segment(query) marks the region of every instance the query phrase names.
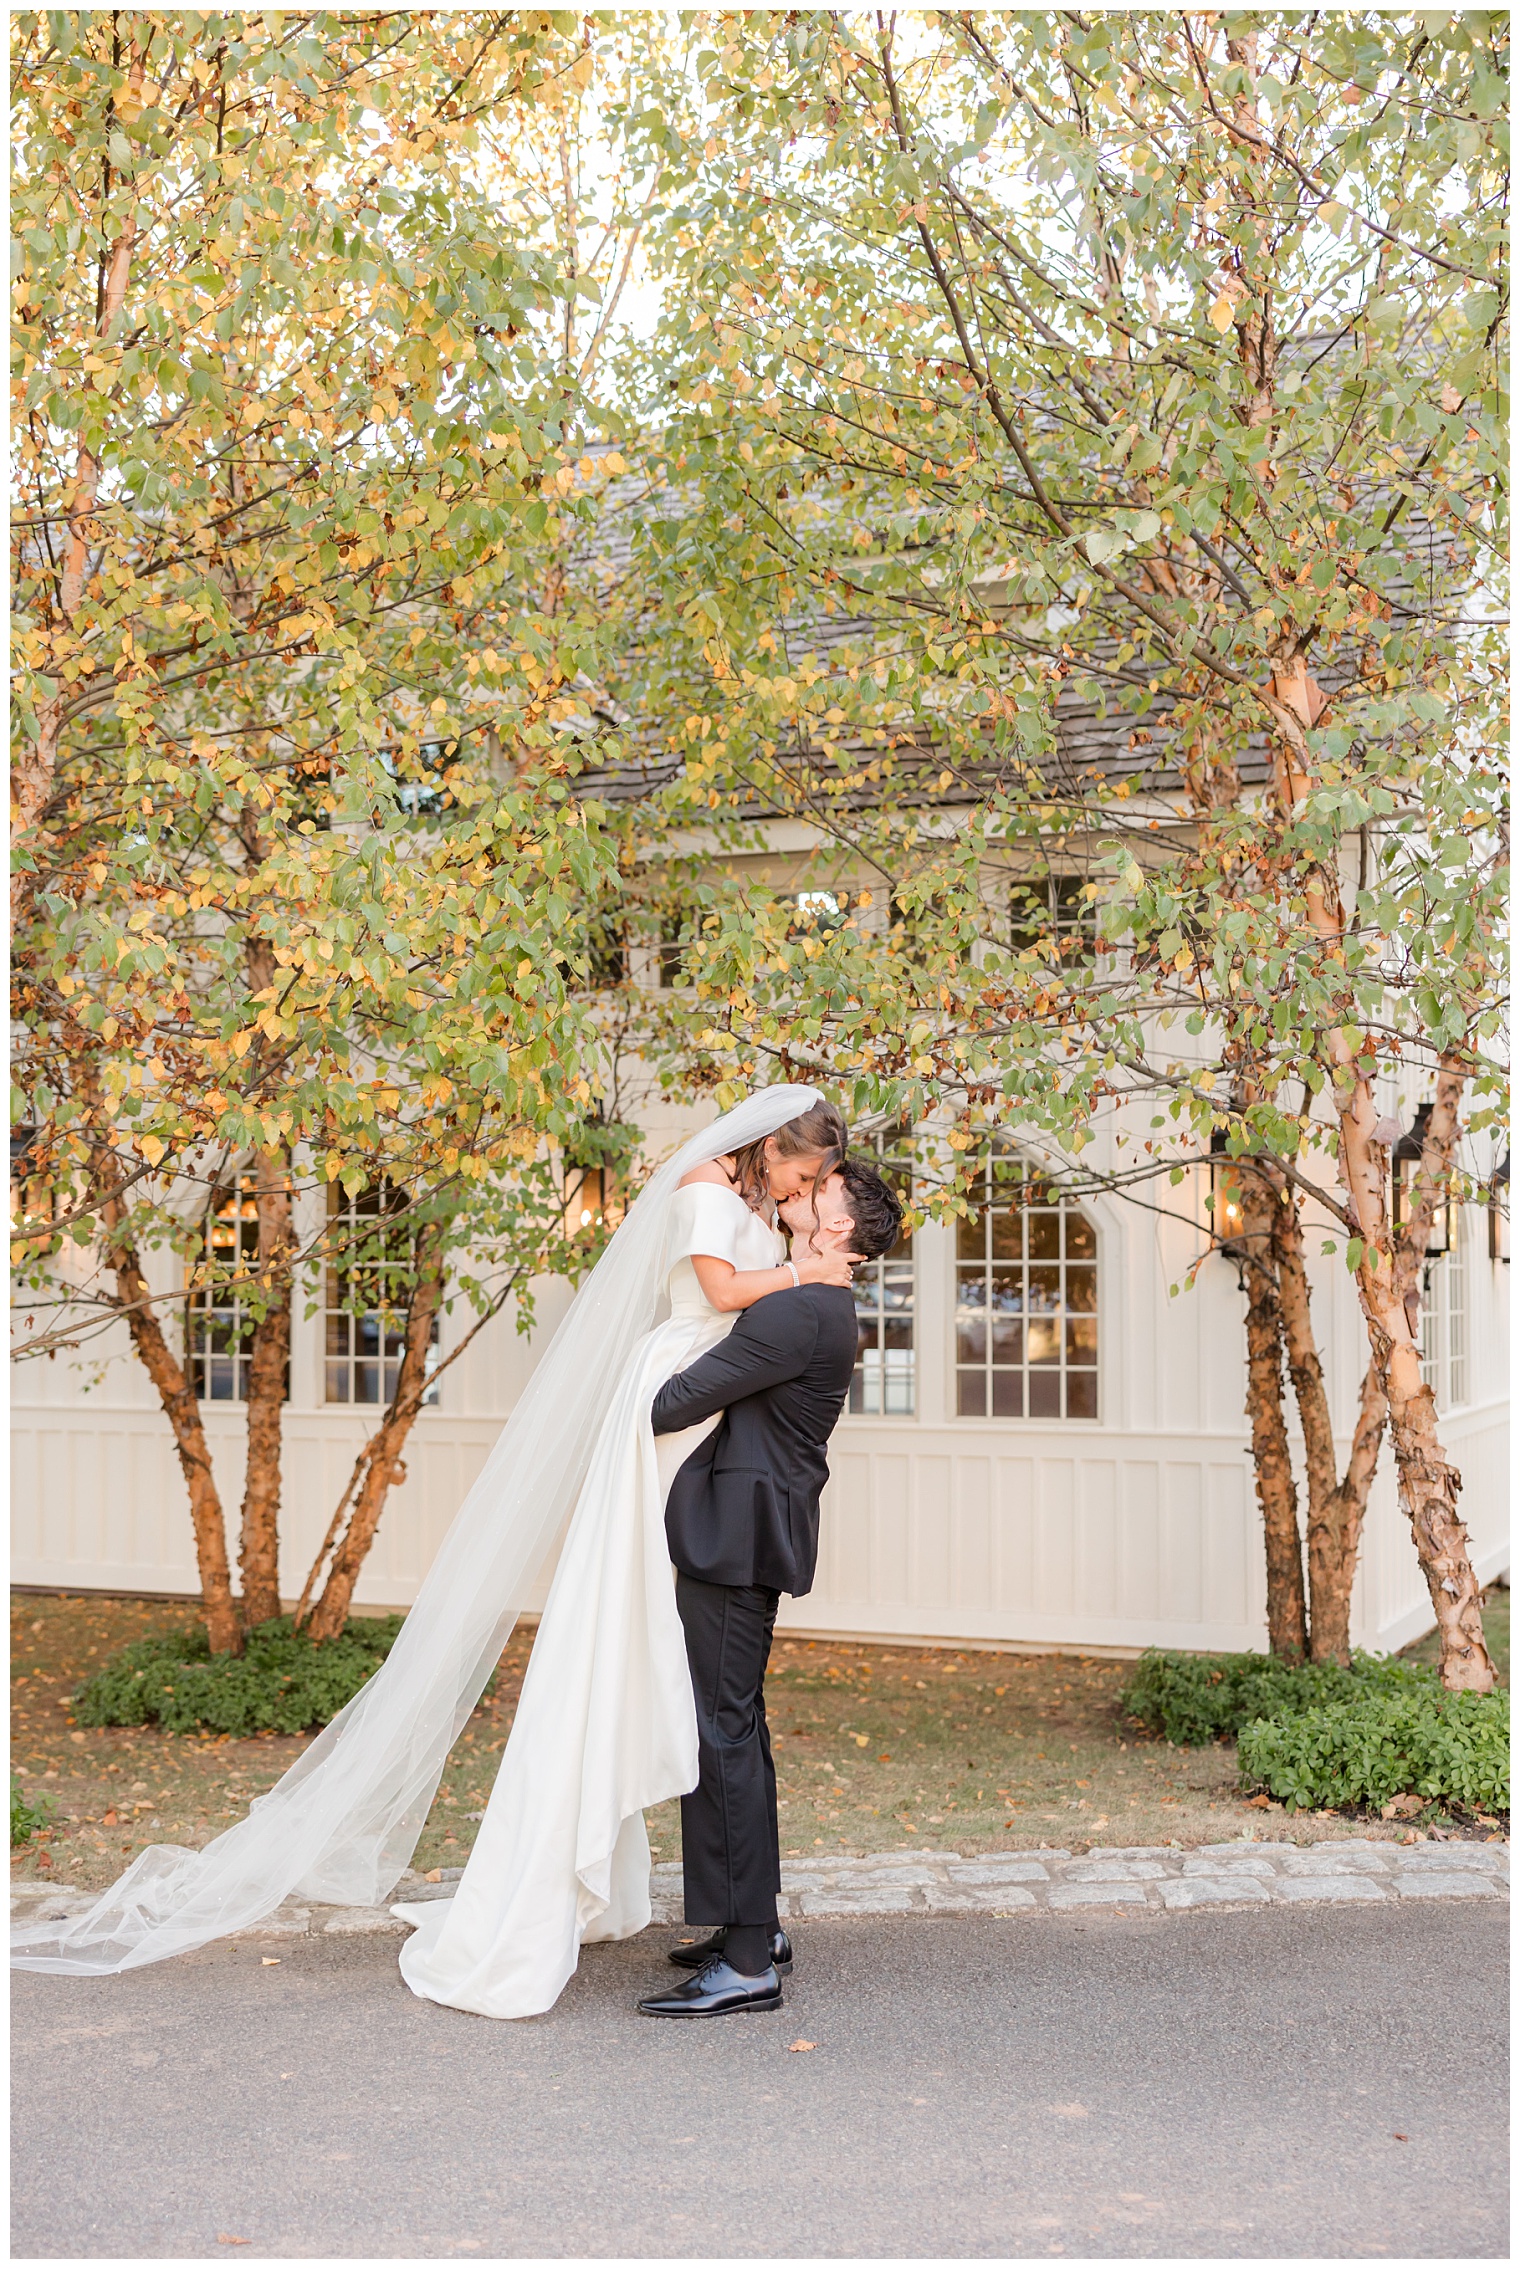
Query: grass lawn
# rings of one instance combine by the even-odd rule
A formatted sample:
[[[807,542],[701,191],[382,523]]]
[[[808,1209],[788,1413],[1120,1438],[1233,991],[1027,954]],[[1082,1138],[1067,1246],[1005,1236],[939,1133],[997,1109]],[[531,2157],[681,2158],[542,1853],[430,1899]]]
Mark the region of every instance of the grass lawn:
[[[776,1644],[768,1686],[784,1853],[794,1857],[926,1847],[972,1853],[990,1848],[1212,1842],[1251,1833],[1304,1843],[1339,1834],[1403,1833],[1332,1814],[1296,1814],[1246,1805],[1237,1794],[1234,1748],[1172,1749],[1125,1726],[1116,1705],[1129,1665],[1076,1654],[1023,1655],[783,1640]],[[172,1604],[49,1594],[13,1598],[13,1767],[30,1801],[53,1800],[54,1825],[12,1857],[13,1877],[103,1886],[149,1842],[199,1846],[237,1819],[305,1747],[303,1737],[176,1736],[154,1727],[80,1730],[69,1725],[66,1697],[84,1676],[129,1641],[186,1625],[188,1610]],[[488,1797],[525,1668],[532,1632],[513,1635],[495,1685],[453,1751],[414,1862],[422,1868],[463,1864]],[[1507,1679],[1509,1593],[1501,1587],[1489,1593],[1485,1628]],[[658,1858],[679,1856],[679,1807],[672,1802],[650,1814],[651,1840]],[[1433,1640],[1407,1651],[1433,1660]]]

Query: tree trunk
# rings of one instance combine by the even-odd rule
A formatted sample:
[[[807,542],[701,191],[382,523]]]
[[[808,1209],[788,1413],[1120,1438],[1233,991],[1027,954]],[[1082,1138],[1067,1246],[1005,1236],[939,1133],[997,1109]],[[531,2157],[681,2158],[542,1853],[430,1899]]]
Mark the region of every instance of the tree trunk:
[[[1324,1609],[1314,1606],[1311,1641],[1315,1659],[1349,1660],[1349,1613],[1351,1590],[1368,1500],[1388,1416],[1387,1400],[1376,1363],[1370,1361],[1362,1383],[1351,1453],[1338,1490],[1333,1525],[1338,1531],[1342,1576],[1339,1584],[1328,1587],[1328,1597],[1344,1610],[1345,1623],[1323,1622]],[[1412,1331],[1418,1328],[1419,1269],[1428,1245],[1435,1205],[1447,1191],[1458,1128],[1458,1113],[1465,1080],[1458,1066],[1442,1064],[1416,1181],[1410,1216],[1398,1238],[1395,1255],[1401,1296]]]
[[[1400,1493],[1430,1593],[1440,1639],[1442,1680],[1449,1690],[1491,1691],[1497,1679],[1482,1636],[1481,1598],[1456,1500],[1461,1484],[1441,1445],[1433,1397],[1422,1380],[1418,1345],[1406,1307],[1387,1205],[1387,1154],[1374,1137],[1380,1118],[1372,1090],[1375,1062],[1334,1022],[1326,1034],[1340,1132],[1340,1166],[1363,1246],[1355,1275],[1374,1361],[1386,1394]],[[1313,789],[1307,737],[1325,702],[1298,652],[1274,663],[1268,706],[1283,732],[1277,748],[1276,791],[1287,820]],[[1337,880],[1323,871],[1318,886],[1306,890],[1306,913],[1318,936],[1338,948],[1344,927]]]
[[[324,1590],[308,1626],[312,1638],[319,1642],[339,1635],[347,1620],[357,1577],[374,1538],[390,1486],[405,1475],[400,1455],[418,1412],[427,1386],[427,1356],[442,1291],[444,1234],[442,1224],[426,1224],[417,1234],[416,1278],[408,1313],[406,1339],[395,1395],[376,1435],[361,1456],[362,1477],[347,1529],[336,1551]]]
[[[1308,1653],[1316,1661],[1349,1659],[1350,1594],[1357,1556],[1345,1554],[1342,1532],[1344,1505],[1338,1475],[1333,1429],[1320,1358],[1314,1336],[1298,1199],[1287,1191],[1273,1209],[1273,1245],[1286,1354],[1305,1446],[1307,1555],[1309,1600]]]
[[[242,1631],[232,1591],[224,1516],[197,1399],[184,1367],[175,1359],[159,1323],[139,1255],[125,1233],[120,1169],[107,1139],[97,1138],[92,1163],[101,1197],[102,1258],[114,1275],[117,1294],[134,1349],[152,1381],[172,1430],[188,1491],[205,1620],[212,1654],[242,1652]],[[83,1055],[76,1070],[82,1094],[98,1109],[101,1095],[90,1058]]]
[[[212,1654],[242,1652],[242,1632],[231,1585],[224,1516],[214,1477],[197,1398],[182,1365],[175,1360],[154,1312],[147,1284],[138,1256],[129,1245],[108,1245],[106,1256],[115,1276],[133,1345],[157,1391],[172,1428],[189,1495],[205,1617]]]
[[[1303,1569],[1296,1489],[1291,1467],[1282,1395],[1282,1323],[1273,1253],[1273,1218],[1277,1203],[1275,1190],[1263,1175],[1243,1165],[1241,1191],[1247,1289],[1247,1414],[1251,1423],[1253,1465],[1265,1540],[1269,1645],[1275,1657],[1303,1660],[1307,1644]]]
[[[1312,1660],[1348,1663],[1350,1658],[1350,1608],[1365,1514],[1387,1420],[1387,1404],[1376,1364],[1370,1361],[1363,1379],[1350,1456],[1325,1525],[1340,1564],[1327,1566],[1322,1595],[1314,1597],[1311,1646]],[[1311,1538],[1311,1587],[1314,1581],[1313,1542]]]
[[[259,1151],[254,1175],[259,1234],[259,1275],[262,1286],[279,1285],[272,1304],[254,1327],[249,1371],[245,1482],[241,1521],[240,1566],[243,1622],[248,1629],[279,1616],[279,1530],[283,1404],[286,1396],[291,1335],[292,1291],[289,1269],[292,1241],[289,1151],[283,1146]]]

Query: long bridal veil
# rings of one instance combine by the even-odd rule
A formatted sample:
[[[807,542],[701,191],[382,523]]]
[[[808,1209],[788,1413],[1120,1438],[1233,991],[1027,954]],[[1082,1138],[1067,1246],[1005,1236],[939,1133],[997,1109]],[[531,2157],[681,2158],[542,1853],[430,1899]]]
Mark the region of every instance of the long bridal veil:
[[[774,1132],[820,1099],[810,1086],[777,1086],[759,1091],[690,1140],[652,1176],[568,1310],[450,1528],[386,1662],[244,1819],[200,1850],[152,1846],[90,1907],[67,1918],[30,1922],[13,1935],[13,1966],[79,1975],[115,1972],[172,1956],[256,1924],[293,1893],[338,1905],[384,1903],[415,1847],[450,1749],[477,1702],[547,1554],[580,1492],[599,1430],[635,1344],[654,1325],[664,1284],[671,1198],[688,1168]]]

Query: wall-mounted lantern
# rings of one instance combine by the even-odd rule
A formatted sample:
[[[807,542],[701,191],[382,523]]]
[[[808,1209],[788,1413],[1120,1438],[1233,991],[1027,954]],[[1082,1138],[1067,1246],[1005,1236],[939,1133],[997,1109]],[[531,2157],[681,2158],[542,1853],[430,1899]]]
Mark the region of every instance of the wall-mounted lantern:
[[[1507,1149],[1490,1178],[1488,1213],[1488,1243],[1490,1260],[1507,1264],[1510,1258],[1509,1243],[1509,1197],[1510,1161]]]
[[[1396,1233],[1406,1224],[1413,1211],[1415,1187],[1432,1106],[1427,1102],[1417,1108],[1413,1128],[1399,1139],[1392,1152],[1393,1200],[1393,1220]],[[1444,1257],[1451,1248],[1451,1198],[1447,1192],[1438,1199],[1433,1211],[1425,1258],[1429,1262]]]
[[[572,1237],[593,1233],[604,1224],[606,1194],[604,1171],[599,1166],[571,1166],[567,1174],[565,1224],[567,1235]]]
[[[1247,1288],[1245,1268],[1246,1246],[1241,1161],[1229,1155],[1227,1130],[1217,1129],[1211,1134],[1209,1162],[1212,1209],[1212,1231],[1216,1250],[1234,1265],[1241,1291]]]

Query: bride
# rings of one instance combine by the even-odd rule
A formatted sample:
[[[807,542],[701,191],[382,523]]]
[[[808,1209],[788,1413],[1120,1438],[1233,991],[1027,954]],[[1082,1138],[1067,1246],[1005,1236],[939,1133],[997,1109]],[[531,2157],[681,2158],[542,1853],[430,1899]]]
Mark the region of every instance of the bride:
[[[708,1427],[655,1440],[648,1415],[657,1388],[725,1335],[740,1309],[795,1280],[835,1278],[838,1259],[786,1261],[773,1203],[822,1180],[846,1149],[844,1122],[813,1088],[765,1088],[696,1136],[654,1174],[572,1303],[445,1539],[385,1664],[243,1820],[199,1852],[155,1845],[85,1912],[31,1923],[13,1934],[14,1966],[80,1975],[133,1968],[253,1927],[291,1895],[351,1906],[383,1903],[412,1854],[452,1744],[468,1719],[556,1537],[570,1517],[502,1764],[479,1837],[453,1898],[393,1910],[418,1927],[401,1952],[403,1975],[417,1994],[499,2017],[548,2009],[575,1968],[579,1943],[634,1934],[651,1919],[645,1808],[696,1784],[697,1738],[690,1678],[668,1565],[662,1513],[668,1484]]]
[[[774,1134],[687,1170],[671,1204],[665,1247],[669,1316],[637,1346],[604,1420],[544,1609],[505,1753],[476,1844],[453,1898],[391,1909],[418,1928],[400,1954],[403,1977],[422,1996],[499,2018],[538,2013],[551,2005],[575,1967],[579,1944],[634,1935],[650,1922],[650,1858],[644,1809],[695,1787],[698,1776],[697,1723],[684,1636],[677,1612],[664,1527],[664,1503],[674,1475],[718,1419],[655,1440],[649,1415],[657,1388],[725,1336],[740,1309],[798,1281],[849,1282],[849,1268],[836,1256],[787,1262],[774,1204],[823,1179],[844,1156],[847,1134],[831,1105],[818,1103]]]

